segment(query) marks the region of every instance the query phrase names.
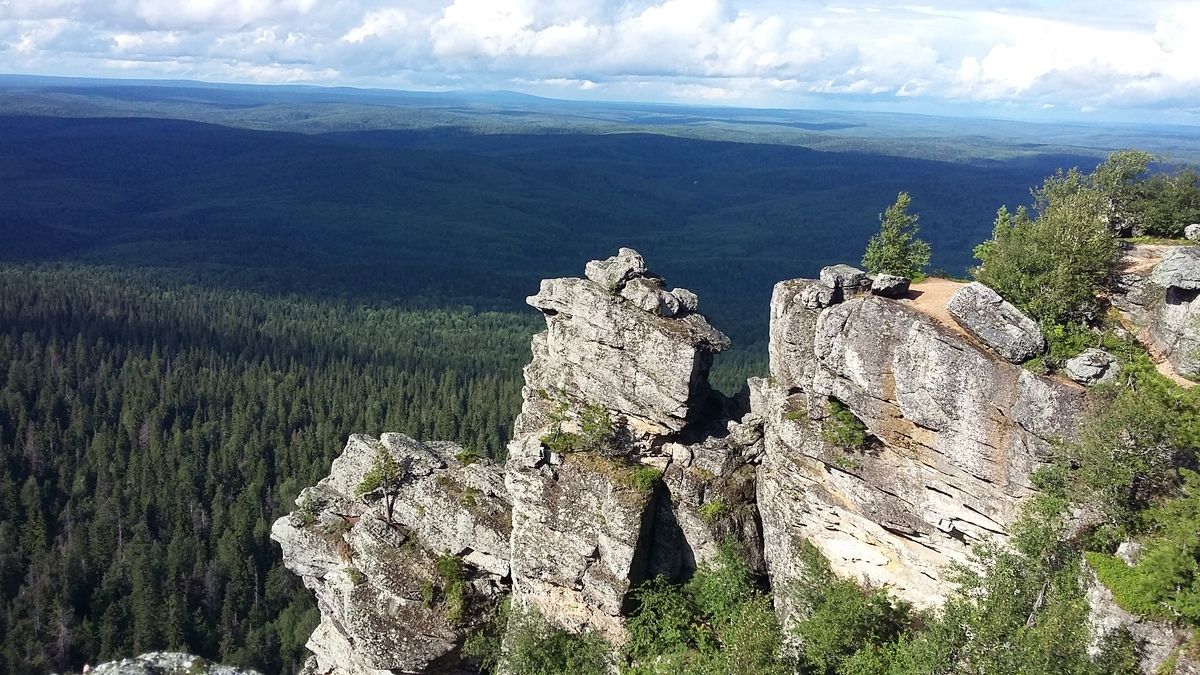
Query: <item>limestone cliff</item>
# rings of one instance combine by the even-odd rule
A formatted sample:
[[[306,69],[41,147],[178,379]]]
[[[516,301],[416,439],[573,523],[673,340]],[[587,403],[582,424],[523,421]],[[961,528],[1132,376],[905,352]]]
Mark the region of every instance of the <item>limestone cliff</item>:
[[[1086,388],[1067,378],[1038,376],[1017,364],[1046,348],[1037,325],[985,287],[938,280],[910,286],[907,280],[867,274],[845,265],[823,269],[820,279],[778,283],[770,303],[770,377],[750,380],[747,400],[729,400],[708,387],[708,368],[730,342],[699,313],[699,298],[684,289],[669,289],[634,250],[621,249],[614,258],[588,263],[584,278],[547,279],[527,302],[544,314],[547,329],[534,337],[518,415],[504,465],[466,455],[454,443],[417,441],[400,434],[351,438],[326,479],[301,493],[296,511],[276,522],[271,535],[283,547],[285,562],[316,595],[323,619],[309,641],[313,673],[470,672],[459,657],[463,639],[503,595],[568,630],[594,629],[619,646],[637,585],[658,574],[680,581],[732,539],[775,591],[776,609],[786,621],[792,616],[787,589],[801,572],[795,553],[802,540],[815,544],[838,574],[881,586],[921,607],[936,606],[946,594],[945,565],[966,560],[973,544],[989,539],[1004,541],[1023,501],[1035,492],[1028,476],[1046,460],[1053,441],[1073,436],[1084,409]],[[390,494],[362,483],[382,452],[401,468],[401,478]],[[1071,377],[1090,384],[1112,374],[1102,352],[1076,364]],[[1163,294],[1190,284],[1182,272],[1162,281]],[[1148,309],[1140,316],[1152,325],[1167,322]]]

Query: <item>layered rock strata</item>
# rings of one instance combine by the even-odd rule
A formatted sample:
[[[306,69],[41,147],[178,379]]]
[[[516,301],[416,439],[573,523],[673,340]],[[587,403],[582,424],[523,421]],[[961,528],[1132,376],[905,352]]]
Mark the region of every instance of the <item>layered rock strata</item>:
[[[903,301],[868,295],[836,301],[839,289],[816,280],[792,280],[776,285],[771,304],[770,379],[751,381],[751,408],[763,421],[765,451],[757,480],[758,504],[764,525],[765,554],[780,611],[789,612],[786,588],[802,572],[795,554],[799,542],[809,540],[827,557],[836,572],[885,587],[921,608],[939,604],[947,588],[941,576],[947,563],[967,561],[972,545],[988,538],[1004,539],[1022,500],[1033,492],[1028,475],[1043,462],[1054,439],[1070,436],[1082,407],[1083,389],[1071,383],[1037,376],[1007,361],[1008,357],[974,343]],[[830,441],[831,410],[848,410],[862,425],[867,438],[860,448],[840,448]]]

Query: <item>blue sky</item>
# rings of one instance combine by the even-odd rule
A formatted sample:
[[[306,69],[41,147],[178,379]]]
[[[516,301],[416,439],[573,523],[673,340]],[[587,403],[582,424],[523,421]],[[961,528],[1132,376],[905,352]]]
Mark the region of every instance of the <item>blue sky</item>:
[[[197,79],[224,82],[325,84],[412,89],[507,89],[560,98],[685,102],[761,107],[822,107],[1050,118],[1104,119],[1200,124],[1200,1],[1015,0],[1007,3],[935,0],[907,3],[758,0],[125,0],[0,0],[0,73]]]

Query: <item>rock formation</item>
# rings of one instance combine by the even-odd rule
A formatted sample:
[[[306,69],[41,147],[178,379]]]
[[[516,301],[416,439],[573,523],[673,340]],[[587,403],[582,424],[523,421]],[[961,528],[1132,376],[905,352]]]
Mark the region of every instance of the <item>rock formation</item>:
[[[1192,246],[1156,247],[1166,249],[1157,265],[1132,270],[1118,279],[1124,292],[1113,297],[1113,302],[1141,332],[1140,338],[1151,350],[1169,361],[1177,373],[1186,376],[1200,375],[1200,248]]]
[[[276,522],[271,535],[283,548],[285,562],[316,595],[323,619],[308,643],[312,673],[461,672],[460,649],[465,636],[506,593],[517,609],[534,609],[560,628],[594,630],[619,646],[638,584],[658,574],[681,581],[729,541],[739,544],[754,571],[768,577],[782,618],[793,618],[787,588],[802,572],[795,553],[802,541],[816,545],[836,573],[885,587],[919,607],[937,606],[947,590],[943,575],[947,563],[967,561],[973,543],[1005,538],[1023,500],[1035,492],[1028,476],[1047,459],[1051,442],[1074,435],[1087,389],[1065,378],[1039,376],[1014,364],[1045,349],[1038,327],[985,286],[969,284],[935,312],[911,300],[907,280],[869,275],[845,264],[824,269],[819,278],[779,282],[770,302],[770,377],[750,380],[747,401],[729,400],[708,388],[711,360],[730,343],[699,314],[696,294],[667,287],[634,250],[621,249],[615,257],[587,264],[585,278],[547,279],[527,302],[545,315],[546,330],[534,336],[519,413],[504,465],[466,455],[454,443],[416,441],[403,435],[353,436],[325,479],[300,493],[296,511]],[[1192,278],[1188,258],[1137,284],[1139,294],[1153,287],[1183,292]],[[1113,372],[1101,355],[1090,354],[1071,371],[1083,382],[1101,381]],[[365,480],[382,459],[401,469],[393,486]],[[1166,325],[1161,308],[1132,304],[1150,324]]]
[[[800,572],[794,546],[808,539],[827,557],[836,572],[881,585],[922,608],[938,604],[945,590],[941,575],[946,563],[967,560],[971,545],[988,537],[1004,537],[1022,499],[1032,492],[1027,475],[1043,461],[1052,439],[1070,435],[1081,408],[1082,388],[1031,374],[903,302],[868,295],[837,302],[835,289],[812,279],[778,283],[771,300],[770,379],[751,381],[752,410],[764,420],[765,453],[756,485],[773,588],[784,589]],[[863,448],[836,448],[825,433],[831,403],[845,408],[861,422],[869,436]],[[787,593],[776,593],[777,606],[787,614]]]

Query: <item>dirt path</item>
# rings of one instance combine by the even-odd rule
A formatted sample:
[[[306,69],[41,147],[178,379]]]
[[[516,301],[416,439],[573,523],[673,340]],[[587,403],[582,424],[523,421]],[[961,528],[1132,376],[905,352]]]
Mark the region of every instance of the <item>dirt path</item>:
[[[912,285],[907,296],[901,301],[933,318],[940,324],[964,336],[973,339],[951,316],[946,309],[946,305],[955,292],[967,283],[932,277]]]
[[[1161,261],[1166,252],[1176,246],[1157,244],[1136,244],[1129,249],[1118,265],[1123,273],[1146,275]]]

